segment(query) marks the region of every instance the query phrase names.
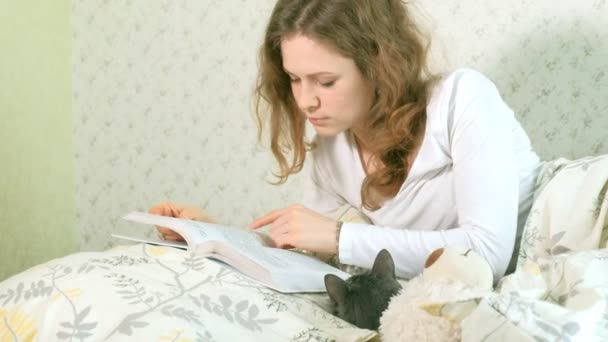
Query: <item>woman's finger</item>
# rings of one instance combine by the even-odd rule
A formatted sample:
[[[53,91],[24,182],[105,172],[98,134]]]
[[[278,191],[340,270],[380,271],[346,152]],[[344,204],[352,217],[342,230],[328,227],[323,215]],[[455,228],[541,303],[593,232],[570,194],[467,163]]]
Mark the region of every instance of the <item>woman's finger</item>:
[[[276,235],[283,234],[287,233],[288,229],[288,221],[287,216],[283,215],[279,217],[276,220],[271,223],[268,230],[270,234],[274,234]]]
[[[249,224],[249,228],[256,229],[264,226],[269,224],[273,222],[283,214],[284,210],[285,209],[278,209],[280,210],[275,210],[255,220],[251,223]]]
[[[175,218],[180,218],[184,209],[183,206],[175,204],[176,203],[167,203],[167,207],[169,211],[168,215],[165,216],[177,217]]]
[[[164,239],[170,241],[179,241],[181,242],[186,241],[178,234],[169,234],[164,236]]]
[[[174,231],[165,227],[157,227],[158,234],[159,236],[158,237],[164,240],[177,241],[184,241],[183,237]]]
[[[152,207],[148,210],[149,213],[157,215],[166,216],[171,216],[169,215],[171,211],[169,203],[164,202],[156,205]]]
[[[161,235],[169,235],[174,234],[174,231],[166,227],[163,227],[157,226],[157,229]]]

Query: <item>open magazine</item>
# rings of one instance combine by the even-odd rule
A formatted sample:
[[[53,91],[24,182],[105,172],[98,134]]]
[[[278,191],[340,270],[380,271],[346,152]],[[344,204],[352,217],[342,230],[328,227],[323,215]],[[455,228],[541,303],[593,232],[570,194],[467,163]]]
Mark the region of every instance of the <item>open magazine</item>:
[[[184,238],[185,243],[180,243],[112,234],[116,238],[149,243],[186,248],[190,251],[225,263],[242,273],[268,287],[284,293],[307,292],[325,292],[324,275],[332,273],[346,280],[350,275],[311,256],[294,251],[270,247],[261,234],[248,229],[175,218],[140,212],[131,212],[123,218],[135,222],[146,224],[166,227],[173,230]]]

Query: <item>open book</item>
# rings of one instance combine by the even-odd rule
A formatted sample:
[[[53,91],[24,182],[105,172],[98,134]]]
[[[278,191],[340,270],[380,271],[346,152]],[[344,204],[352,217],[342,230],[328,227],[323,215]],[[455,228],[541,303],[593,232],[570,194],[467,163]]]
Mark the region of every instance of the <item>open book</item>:
[[[131,212],[123,218],[135,222],[166,227],[173,230],[183,237],[186,243],[181,243],[111,234],[117,238],[149,243],[187,248],[188,250],[225,263],[244,274],[268,287],[284,293],[307,292],[325,292],[324,276],[330,272],[344,279],[349,278],[349,274],[322,262],[314,257],[290,250],[269,247],[262,235],[252,230],[156,215],[140,212]]]

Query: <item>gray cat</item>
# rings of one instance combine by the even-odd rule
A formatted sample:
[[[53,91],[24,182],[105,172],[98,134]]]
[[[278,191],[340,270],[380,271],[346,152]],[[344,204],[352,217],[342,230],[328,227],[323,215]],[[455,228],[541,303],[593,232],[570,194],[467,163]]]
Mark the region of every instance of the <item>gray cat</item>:
[[[376,256],[372,270],[362,274],[351,276],[346,281],[332,274],[327,274],[324,279],[327,292],[334,306],[334,315],[361,328],[373,330],[378,330],[381,315],[388,305],[391,298],[401,290],[401,286],[396,279],[393,260],[388,250],[384,249]]]

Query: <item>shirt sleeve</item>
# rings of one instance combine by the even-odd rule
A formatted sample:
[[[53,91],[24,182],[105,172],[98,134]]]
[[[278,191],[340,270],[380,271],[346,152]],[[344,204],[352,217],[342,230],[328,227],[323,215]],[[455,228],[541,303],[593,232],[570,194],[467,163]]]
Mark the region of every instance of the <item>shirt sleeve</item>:
[[[503,276],[509,263],[513,250],[517,224],[519,190],[518,185],[518,175],[512,130],[513,124],[513,113],[503,101],[493,83],[478,73],[464,74],[456,77],[446,112],[445,118],[452,161],[452,169],[454,182],[455,204],[457,208],[458,222],[456,227],[423,227],[431,230],[415,230],[420,228],[396,229],[365,224],[345,223],[342,228],[339,247],[340,262],[370,268],[378,251],[385,247],[390,251],[395,262],[397,272],[400,276],[411,277],[422,272],[425,260],[433,250],[448,246],[459,246],[473,249],[490,263],[496,281]]]

